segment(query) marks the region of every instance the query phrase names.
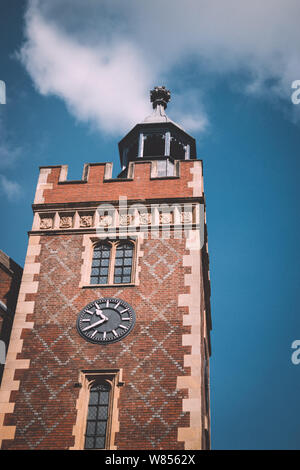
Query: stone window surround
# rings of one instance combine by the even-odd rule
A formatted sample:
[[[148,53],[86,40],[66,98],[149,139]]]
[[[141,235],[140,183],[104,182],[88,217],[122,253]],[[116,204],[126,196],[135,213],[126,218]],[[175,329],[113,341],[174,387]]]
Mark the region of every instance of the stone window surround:
[[[75,438],[74,446],[70,447],[69,450],[84,450],[86,425],[90,393],[90,389],[93,384],[105,381],[109,383],[111,387],[109,402],[109,408],[107,425],[105,449],[94,449],[97,450],[115,450],[115,435],[119,430],[118,407],[118,401],[120,392],[119,387],[125,385],[122,381],[122,369],[108,369],[106,370],[84,370],[80,371],[78,384],[73,385],[81,389],[80,390],[76,404],[77,415],[76,418],[76,422],[73,428],[73,435]]]
[[[99,244],[104,243],[110,246],[110,252],[108,272],[108,279],[107,283],[103,284],[94,284],[88,283],[92,286],[112,286],[116,285],[117,286],[124,285],[133,284],[132,279],[134,278],[136,259],[135,252],[136,254],[136,241],[129,238],[124,240],[120,239],[113,240],[109,238],[105,238],[107,239],[99,240],[99,239],[93,243],[93,247],[91,265],[90,273],[92,268],[92,263],[94,256],[94,250]],[[128,283],[124,283],[118,284],[114,283],[114,276],[116,265],[115,266],[116,258],[116,252],[118,245],[123,243],[130,243],[133,248],[133,252],[131,270],[131,281]],[[91,279],[91,273],[90,276]]]
[[[144,252],[141,252],[141,244],[143,243],[144,235],[143,233],[132,233],[127,235],[129,237],[120,238],[115,234],[110,237],[106,235],[102,237],[96,236],[92,234],[85,234],[83,238],[83,245],[85,248],[82,254],[83,263],[81,269],[81,278],[79,286],[81,288],[94,288],[134,286],[139,285],[139,279],[140,267],[138,264],[138,258],[142,256]],[[113,283],[113,275],[114,269],[110,269],[110,277],[109,279],[110,283],[104,284],[90,284],[90,278],[93,256],[95,246],[101,241],[116,244],[123,241],[129,241],[134,245],[133,252],[132,265],[131,282],[129,283],[117,284]],[[110,262],[110,266],[114,267],[115,259],[115,250],[112,250]]]

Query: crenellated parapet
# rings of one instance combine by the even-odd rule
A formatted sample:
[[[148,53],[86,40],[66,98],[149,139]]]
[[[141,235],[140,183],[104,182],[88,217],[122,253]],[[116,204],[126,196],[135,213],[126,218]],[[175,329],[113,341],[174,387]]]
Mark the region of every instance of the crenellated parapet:
[[[203,196],[203,173],[201,160],[175,160],[172,164],[172,172],[167,172],[168,168],[162,169],[158,160],[144,160],[142,161],[130,162],[126,177],[112,178],[113,165],[109,162],[105,163],[92,163],[84,165],[82,180],[68,181],[67,176],[68,169],[67,165],[41,167],[34,202],[34,207],[43,204],[61,204],[84,203],[102,201],[117,201],[121,195],[130,200],[151,200],[159,198],[167,198],[165,199],[195,197],[195,193],[199,199]]]

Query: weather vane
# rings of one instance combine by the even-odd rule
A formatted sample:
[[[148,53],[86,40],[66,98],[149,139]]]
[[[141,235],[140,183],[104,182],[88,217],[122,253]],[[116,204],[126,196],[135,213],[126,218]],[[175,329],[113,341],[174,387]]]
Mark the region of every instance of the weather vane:
[[[170,101],[171,95],[170,91],[165,88],[167,87],[163,86],[159,87],[160,86],[156,86],[153,90],[150,91],[150,101],[152,102],[154,110],[158,105],[162,105],[166,110],[167,104]]]

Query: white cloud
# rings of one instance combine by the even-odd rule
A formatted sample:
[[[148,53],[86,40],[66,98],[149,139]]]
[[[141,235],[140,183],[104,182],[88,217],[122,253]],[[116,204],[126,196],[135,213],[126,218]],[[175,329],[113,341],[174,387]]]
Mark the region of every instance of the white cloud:
[[[13,201],[20,198],[21,193],[21,187],[17,182],[9,180],[6,176],[2,175],[0,175],[0,186],[1,192],[5,194],[9,201]]]
[[[190,88],[184,74],[189,61],[205,70],[218,75],[243,71],[249,74],[248,82],[240,84],[240,91],[257,96],[290,102],[291,83],[300,77],[300,61],[299,54],[300,34],[299,21],[300,5],[298,0],[253,0],[247,3],[236,0],[219,1],[193,0],[154,0],[147,2],[136,0],[100,0],[63,0],[31,0],[26,17],[26,41],[21,50],[20,55],[38,90],[43,94],[54,94],[63,99],[72,113],[80,120],[87,121],[108,132],[122,132],[148,114],[147,96],[149,88],[157,84],[168,85],[175,67],[180,67],[182,93]],[[198,109],[187,110],[185,104],[174,106],[175,115],[186,119],[187,125],[196,130],[205,128],[207,121],[201,99],[197,99]]]
[[[202,102],[202,96],[200,91],[191,87],[190,88],[172,96],[172,100],[174,104],[172,104],[172,120],[179,123],[182,127],[190,132],[202,132],[206,130],[209,126],[209,122],[204,108]]]
[[[53,94],[64,99],[71,112],[80,120],[89,121],[100,129],[110,132],[117,130],[124,131],[147,113],[148,109],[145,99],[145,95],[150,85],[151,78],[147,68],[147,64],[143,63],[136,48],[129,42],[124,41],[106,48],[101,46],[90,47],[79,42],[73,37],[68,35],[54,25],[48,22],[39,13],[37,9],[29,10],[27,25],[28,40],[22,49],[21,54],[22,61],[33,78],[38,91],[44,95]]]

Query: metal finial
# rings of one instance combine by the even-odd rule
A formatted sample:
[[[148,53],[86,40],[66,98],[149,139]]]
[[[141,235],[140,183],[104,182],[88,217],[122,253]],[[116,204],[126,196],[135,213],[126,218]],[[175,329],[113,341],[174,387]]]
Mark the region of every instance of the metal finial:
[[[154,110],[158,105],[162,105],[165,109],[167,106],[167,104],[170,100],[171,94],[169,90],[167,90],[165,86],[161,86],[161,87],[156,86],[153,90],[150,91],[150,101],[152,102]]]

